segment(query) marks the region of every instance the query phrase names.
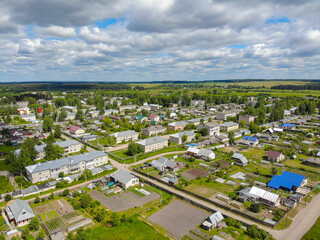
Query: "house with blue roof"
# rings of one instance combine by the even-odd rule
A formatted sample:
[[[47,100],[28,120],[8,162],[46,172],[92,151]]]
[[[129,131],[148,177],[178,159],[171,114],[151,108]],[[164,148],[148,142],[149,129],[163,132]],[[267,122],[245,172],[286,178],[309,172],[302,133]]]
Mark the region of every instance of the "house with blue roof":
[[[284,129],[294,130],[296,128],[295,124],[289,123],[282,123],[284,124],[280,124],[279,126]]]
[[[281,189],[284,190],[291,191],[295,190],[301,186],[308,182],[307,181],[306,177],[302,175],[290,172],[285,171],[279,176],[280,175],[275,175],[270,181],[267,186],[277,190]]]

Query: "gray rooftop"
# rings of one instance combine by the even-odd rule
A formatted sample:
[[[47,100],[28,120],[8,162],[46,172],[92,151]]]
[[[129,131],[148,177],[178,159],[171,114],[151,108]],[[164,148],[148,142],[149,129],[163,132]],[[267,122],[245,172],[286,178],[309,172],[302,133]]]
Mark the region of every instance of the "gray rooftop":
[[[180,126],[187,125],[187,122],[183,121],[176,121],[178,122],[174,122],[167,124],[170,126]]]
[[[144,146],[147,146],[159,143],[161,142],[168,141],[168,140],[162,137],[158,136],[154,137],[148,138],[138,142],[137,143]]]
[[[189,137],[189,136],[193,136],[197,135],[193,132],[189,131],[182,131],[184,132],[180,132],[175,134],[170,135],[170,137],[173,136],[171,137],[181,138],[185,135]]]
[[[18,222],[29,219],[35,217],[35,215],[32,209],[26,201],[20,199],[16,199],[8,208],[9,208],[16,222]]]
[[[238,125],[238,123],[232,122],[226,122],[222,124],[219,126],[227,127],[231,127],[237,125]]]
[[[126,136],[137,135],[138,133],[133,130],[127,130],[129,131],[116,132],[118,133],[110,134],[111,135],[117,137],[122,137]]]
[[[26,168],[27,171],[31,173],[39,172],[47,170],[50,170],[57,169],[63,166],[77,164],[80,162],[87,161],[91,161],[97,158],[106,156],[105,152],[100,151],[96,151],[94,152],[93,152],[77,155],[55,160],[28,166]]]
[[[112,174],[111,173],[111,177],[115,179],[117,181],[123,184],[126,184],[132,180],[135,176],[129,172],[124,170],[118,169],[120,170],[118,170]]]

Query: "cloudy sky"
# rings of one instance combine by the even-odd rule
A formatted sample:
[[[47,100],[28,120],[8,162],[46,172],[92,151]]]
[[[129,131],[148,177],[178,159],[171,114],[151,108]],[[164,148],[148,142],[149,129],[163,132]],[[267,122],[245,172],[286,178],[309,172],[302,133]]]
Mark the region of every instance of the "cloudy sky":
[[[0,82],[25,81],[142,81],[262,78],[320,78],[320,1],[284,0],[226,0],[220,1],[210,0],[87,0],[1,0],[0,5]]]

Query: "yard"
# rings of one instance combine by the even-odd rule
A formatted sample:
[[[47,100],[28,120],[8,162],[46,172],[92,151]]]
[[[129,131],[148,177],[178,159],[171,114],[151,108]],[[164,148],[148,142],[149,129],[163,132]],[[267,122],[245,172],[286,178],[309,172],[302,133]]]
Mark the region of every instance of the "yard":
[[[89,191],[89,195],[94,199],[100,201],[102,205],[114,212],[119,212],[127,210],[131,208],[139,207],[150,202],[154,201],[159,198],[161,198],[159,194],[155,192],[151,192],[151,194],[150,195],[142,196],[132,191],[128,191],[117,194],[109,197],[102,193],[97,190]]]
[[[202,223],[202,221],[208,217],[210,214],[200,209],[185,202],[179,200],[175,200],[154,214],[149,217],[148,220],[154,223],[167,230],[168,230],[169,234],[176,238],[180,239],[192,229],[193,229],[197,226]]]
[[[4,193],[11,192],[15,189],[14,188],[11,184],[9,180],[6,176],[0,176],[0,194]]]
[[[66,230],[68,227],[73,226],[79,223],[87,220],[87,219],[74,210],[72,206],[64,199],[60,199],[50,202],[46,203],[32,204],[33,209],[39,220],[42,226],[48,234],[54,232],[61,230],[61,229]]]
[[[164,236],[157,232],[154,228],[143,222],[139,221],[135,221],[131,223],[125,223],[115,227],[109,228],[104,225],[101,225],[98,227],[87,230],[88,234],[88,239],[102,239],[123,240],[133,240],[131,239],[140,240],[150,239],[155,240],[167,240],[168,238]]]
[[[158,151],[147,153],[142,153],[141,155],[137,155],[136,157],[136,161],[142,160],[150,157],[158,155],[164,153],[168,153],[178,151],[185,151],[187,150],[180,146],[174,146],[176,147],[171,147],[163,149]],[[127,150],[125,149],[126,150],[122,150],[111,152],[113,155],[117,156],[117,157],[112,156],[110,153],[109,156],[110,157],[117,161],[122,162],[124,161],[126,164],[133,163],[134,161],[134,157],[129,157],[131,156],[126,155]]]

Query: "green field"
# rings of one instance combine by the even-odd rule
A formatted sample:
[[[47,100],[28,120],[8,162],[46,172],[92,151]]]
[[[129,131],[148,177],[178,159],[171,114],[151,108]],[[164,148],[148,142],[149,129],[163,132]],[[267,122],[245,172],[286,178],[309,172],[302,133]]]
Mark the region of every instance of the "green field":
[[[88,239],[95,240],[104,239],[123,240],[127,240],[131,239],[140,240],[148,239],[157,240],[163,240],[168,239],[154,230],[152,227],[147,224],[143,222],[137,221],[132,222],[134,223],[128,223],[122,224],[116,227],[108,228],[106,226],[102,225],[96,228],[90,229],[88,229]]]
[[[11,184],[9,180],[10,179],[6,179],[8,178],[4,176],[0,176],[0,194],[4,193],[11,192],[15,189],[14,188]]]
[[[185,151],[187,150],[180,146],[174,146],[176,147],[172,147],[164,149],[157,151],[144,154],[140,155],[141,156],[136,156],[136,161],[142,160],[150,157],[158,155],[164,153],[168,153],[178,151]],[[134,161],[134,157],[130,157],[125,154],[125,152],[128,150],[124,149],[126,150],[115,151],[111,153],[121,158],[125,159],[125,162],[126,164],[135,162]],[[108,156],[120,162],[122,162],[123,161],[111,155]]]
[[[302,240],[315,240],[320,238],[320,217],[319,217],[316,222],[307,233],[303,236]]]

